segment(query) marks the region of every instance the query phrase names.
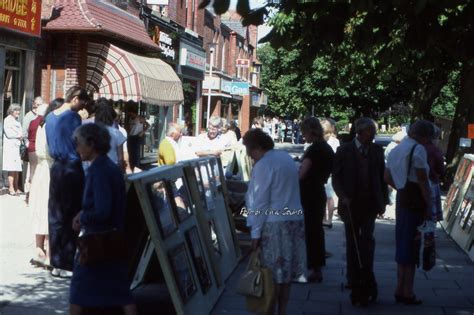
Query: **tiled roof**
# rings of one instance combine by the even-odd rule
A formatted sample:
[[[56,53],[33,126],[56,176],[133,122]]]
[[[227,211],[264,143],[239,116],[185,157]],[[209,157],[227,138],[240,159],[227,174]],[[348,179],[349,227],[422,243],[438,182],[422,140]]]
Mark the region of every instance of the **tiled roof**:
[[[247,32],[247,28],[242,25],[241,21],[237,20],[227,20],[223,19],[220,21],[245,39],[247,36],[246,37]]]
[[[150,50],[158,51],[159,47],[151,40],[145,29],[144,22],[137,17],[124,11],[113,5],[102,0],[56,0],[54,6],[57,14],[53,13],[52,19],[47,23],[43,30],[48,31],[65,31],[88,32],[94,32],[108,35]]]

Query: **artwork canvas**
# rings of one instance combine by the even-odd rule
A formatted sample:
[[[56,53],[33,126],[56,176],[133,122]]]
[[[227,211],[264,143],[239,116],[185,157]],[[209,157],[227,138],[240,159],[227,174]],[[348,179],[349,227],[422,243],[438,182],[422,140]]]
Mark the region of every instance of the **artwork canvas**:
[[[193,277],[188,256],[187,254],[185,245],[182,244],[177,247],[169,252],[169,257],[174,276],[176,282],[182,299],[185,304],[189,299],[196,291],[196,286]]]
[[[155,216],[156,221],[162,234],[162,237],[165,238],[171,234],[177,229],[177,225],[175,219],[167,187],[166,182],[162,180],[149,184],[147,188],[151,205]]]
[[[194,227],[186,232],[186,236],[193,260],[194,264],[202,290],[205,294],[211,286],[211,281],[208,268],[206,262],[200,240],[198,232],[196,227]]]
[[[219,241],[218,236],[216,229],[215,222],[212,220],[211,220],[207,223],[209,223],[209,227],[210,239],[211,239],[213,248],[216,255],[221,256],[222,254]]]

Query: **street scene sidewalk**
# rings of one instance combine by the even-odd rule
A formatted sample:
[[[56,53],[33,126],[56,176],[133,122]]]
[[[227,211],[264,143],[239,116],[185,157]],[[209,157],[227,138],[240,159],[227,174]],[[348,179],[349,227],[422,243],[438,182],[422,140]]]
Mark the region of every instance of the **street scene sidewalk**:
[[[292,285],[288,314],[390,314],[474,315],[474,265],[465,254],[439,227],[436,240],[437,252],[437,260],[435,268],[429,272],[416,271],[415,292],[423,301],[422,306],[406,306],[395,303],[393,295],[396,282],[396,265],[394,261],[394,243],[395,231],[393,207],[389,207],[384,220],[377,220],[375,236],[376,238],[375,271],[379,287],[379,297],[377,303],[364,309],[352,306],[349,299],[350,290],[344,289],[345,277],[345,250],[344,231],[342,223],[336,219],[332,229],[326,229],[326,248],[332,255],[327,261],[327,265],[323,270],[323,283],[296,284]],[[30,315],[67,314],[69,280],[54,278],[45,270],[31,266],[29,262],[34,250],[34,240],[31,230],[30,212],[24,201],[24,196],[17,197],[2,195],[0,202],[0,315]],[[227,282],[225,290],[215,307],[212,314],[249,314],[245,309],[245,299],[235,293],[237,279],[246,266],[246,260],[243,260]]]

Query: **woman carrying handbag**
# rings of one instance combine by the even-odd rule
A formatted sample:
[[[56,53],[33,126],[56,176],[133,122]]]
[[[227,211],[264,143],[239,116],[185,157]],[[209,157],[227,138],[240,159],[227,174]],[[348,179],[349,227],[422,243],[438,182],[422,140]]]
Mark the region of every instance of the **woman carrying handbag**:
[[[269,313],[273,314],[272,310],[278,307],[278,314],[285,314],[289,296],[291,282],[305,273],[307,264],[306,259],[305,236],[304,218],[300,198],[298,171],[295,163],[286,151],[273,150],[274,144],[270,136],[260,129],[253,129],[248,131],[243,138],[243,142],[246,147],[247,153],[255,162],[252,173],[246,198],[246,204],[248,208],[247,225],[251,228],[252,250],[261,250],[261,265],[271,270],[274,284],[275,299]]]

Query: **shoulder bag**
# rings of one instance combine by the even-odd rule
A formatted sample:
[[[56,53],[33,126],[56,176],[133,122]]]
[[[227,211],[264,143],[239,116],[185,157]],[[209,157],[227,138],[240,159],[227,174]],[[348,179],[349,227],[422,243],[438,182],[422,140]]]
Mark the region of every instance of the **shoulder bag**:
[[[423,197],[420,187],[418,183],[409,181],[409,174],[411,169],[412,163],[413,154],[417,144],[415,144],[412,148],[410,152],[407,173],[407,180],[405,186],[401,189],[398,190],[399,198],[399,206],[402,208],[407,209],[413,212],[419,213],[423,213],[426,209],[427,205]]]

